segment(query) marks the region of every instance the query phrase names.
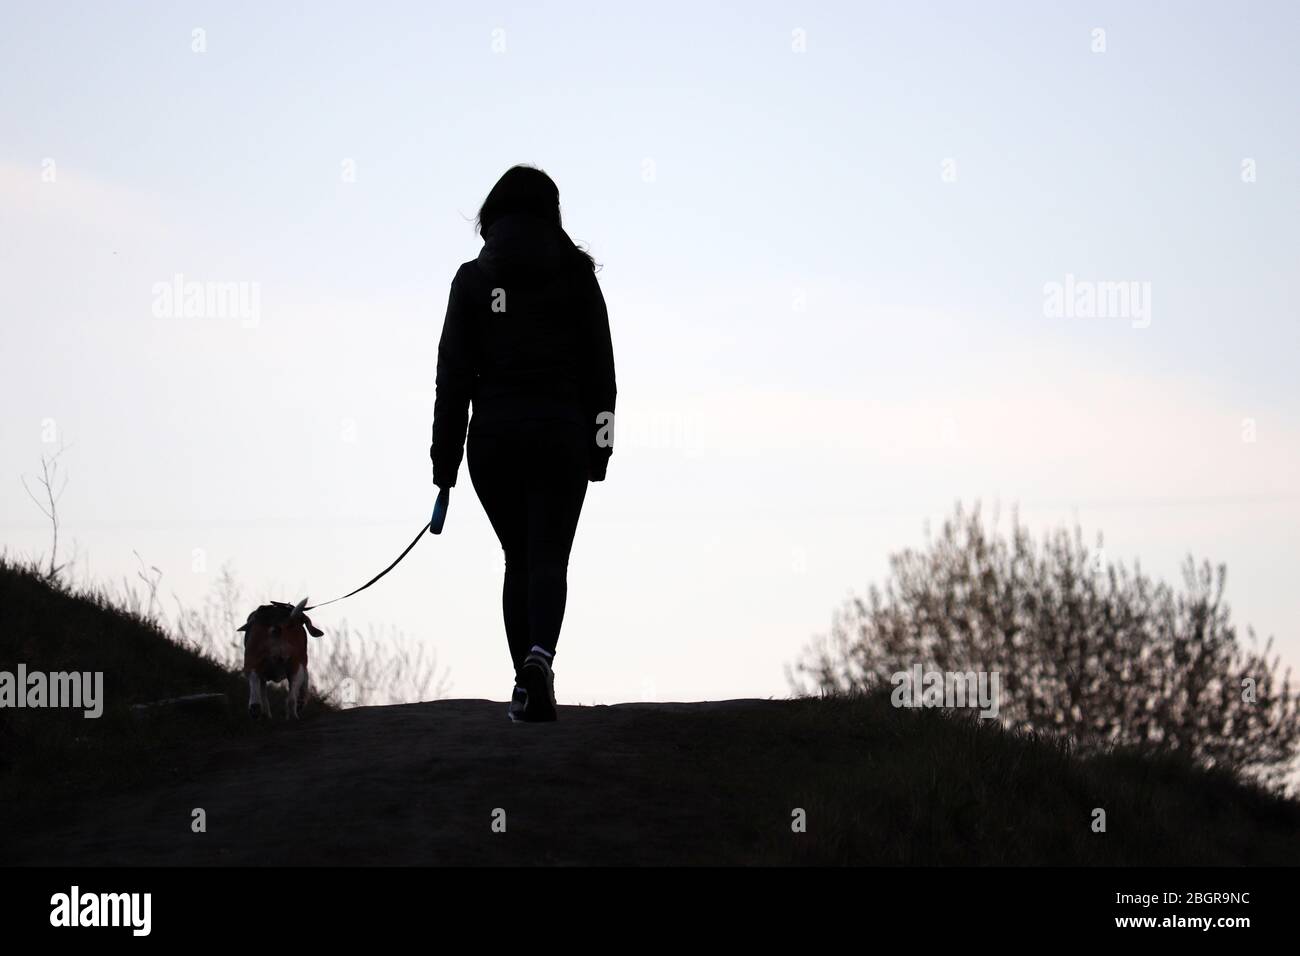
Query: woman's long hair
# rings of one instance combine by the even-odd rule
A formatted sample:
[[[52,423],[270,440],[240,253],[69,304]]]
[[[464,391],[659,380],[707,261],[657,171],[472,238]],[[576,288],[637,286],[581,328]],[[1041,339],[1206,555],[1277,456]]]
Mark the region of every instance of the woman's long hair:
[[[532,166],[521,164],[510,167],[492,188],[479,210],[475,223],[480,235],[484,234],[498,218],[508,214],[526,214],[548,221],[563,233],[558,188],[552,179],[542,170]],[[570,239],[576,253],[581,256],[594,271],[597,265],[589,254]]]

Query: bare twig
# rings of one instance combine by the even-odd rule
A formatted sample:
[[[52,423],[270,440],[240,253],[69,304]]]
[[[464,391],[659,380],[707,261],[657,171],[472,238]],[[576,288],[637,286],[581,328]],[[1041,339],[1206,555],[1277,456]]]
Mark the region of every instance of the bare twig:
[[[139,552],[132,550],[140,566],[137,572],[137,577],[143,582],[148,590],[148,603],[144,616],[150,620],[156,620],[156,613],[158,609],[157,598],[157,593],[162,574],[162,570],[155,566],[147,566]]]
[[[61,564],[57,561],[59,530],[60,526],[57,505],[66,489],[68,478],[64,476],[60,485],[58,472],[60,456],[67,450],[61,442],[59,450],[52,455],[42,455],[41,461],[42,475],[36,480],[43,491],[44,501],[34,493],[28,484],[26,477],[20,475],[20,481],[28,495],[51,523],[52,543],[46,575],[51,581],[55,581],[68,564]]]

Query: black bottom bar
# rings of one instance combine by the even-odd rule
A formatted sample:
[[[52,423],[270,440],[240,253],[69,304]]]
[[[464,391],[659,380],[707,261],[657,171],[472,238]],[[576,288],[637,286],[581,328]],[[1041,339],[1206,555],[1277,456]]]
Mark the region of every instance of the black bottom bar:
[[[558,941],[604,931],[610,919],[618,920],[633,938],[679,933],[712,927],[741,936],[791,932],[800,936],[848,933],[869,940],[876,932],[907,933],[920,945],[1023,937],[1059,940],[1105,937],[1180,942],[1196,938],[1232,943],[1290,931],[1294,921],[1294,869],[1009,869],[1005,868],[859,869],[286,869],[269,867],[260,869],[12,869],[0,911],[8,940],[76,934],[81,943],[130,937],[144,927],[144,897],[102,894],[148,894],[148,937],[173,941],[246,944],[263,934],[293,942],[335,941],[382,927],[384,937],[446,941],[471,932],[495,947],[526,925],[528,912],[545,920],[547,935]],[[118,926],[69,925],[117,919]]]

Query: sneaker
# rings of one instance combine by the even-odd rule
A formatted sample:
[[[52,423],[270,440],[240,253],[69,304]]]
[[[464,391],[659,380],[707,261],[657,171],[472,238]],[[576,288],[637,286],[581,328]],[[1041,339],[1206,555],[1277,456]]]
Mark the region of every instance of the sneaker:
[[[508,706],[507,715],[512,722],[523,721],[527,702],[527,691],[523,687],[516,685],[513,692],[512,697]]]
[[[550,661],[551,656],[542,648],[535,646],[525,660],[520,670],[519,681],[526,692],[526,704],[520,719],[529,722],[544,722],[555,721],[557,717],[554,693],[554,676]]]

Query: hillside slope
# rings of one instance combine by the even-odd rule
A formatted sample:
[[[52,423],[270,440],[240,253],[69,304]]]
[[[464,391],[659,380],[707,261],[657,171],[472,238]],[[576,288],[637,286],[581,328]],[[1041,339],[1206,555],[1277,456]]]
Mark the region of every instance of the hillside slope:
[[[311,713],[304,721],[254,725],[244,717],[237,678],[175,647],[140,623],[0,569],[0,606],[8,606],[0,647],[0,670],[22,659],[32,668],[129,666],[132,674],[105,675],[112,696],[104,718],[94,722],[53,711],[24,711],[8,732],[8,767],[0,772],[0,815],[12,822],[0,862],[35,864],[669,864],[674,863],[1037,864],[1293,864],[1300,860],[1300,806],[1173,760],[1122,753],[1082,760],[1055,743],[1018,736],[971,718],[891,708],[887,697],[565,707],[556,725],[511,725],[501,703],[461,700]],[[133,699],[224,687],[235,696],[227,713],[140,722],[125,714]],[[1107,832],[1092,832],[1093,809],[1106,810]],[[791,831],[796,808],[806,813],[806,833]],[[191,830],[196,808],[204,811],[206,833]],[[14,618],[13,599],[38,602]],[[157,665],[140,668],[142,654],[157,655]],[[15,639],[11,620],[26,626]]]

